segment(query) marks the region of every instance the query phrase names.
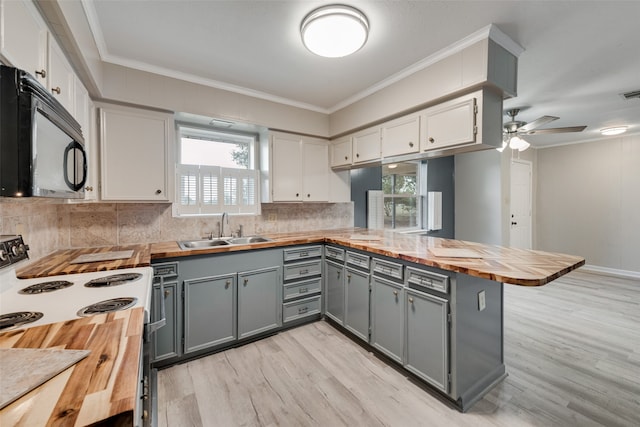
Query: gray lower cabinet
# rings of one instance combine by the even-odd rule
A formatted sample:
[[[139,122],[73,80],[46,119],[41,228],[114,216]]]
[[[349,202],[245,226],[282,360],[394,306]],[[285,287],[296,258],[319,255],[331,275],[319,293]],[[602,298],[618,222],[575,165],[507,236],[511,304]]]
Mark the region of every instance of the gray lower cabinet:
[[[236,273],[216,276],[184,280],[184,340],[184,348],[185,354],[235,341],[237,337],[236,312]]]
[[[177,282],[173,281],[164,283],[164,293],[159,284],[154,284],[153,291],[151,322],[159,321],[161,317],[160,308],[163,305],[161,299],[164,299],[166,324],[152,334],[152,362],[159,361],[179,356],[180,348],[180,337],[178,323],[178,307],[179,295]]]
[[[344,275],[345,267],[335,262],[329,261],[325,261],[325,315],[341,325],[344,324],[345,293],[344,284]]]
[[[363,340],[369,343],[370,289],[370,273],[350,268],[346,268],[345,293],[345,300],[344,323],[345,328]]]
[[[405,368],[445,393],[449,393],[449,347],[448,300],[429,294],[415,291],[410,289],[405,289],[406,301],[406,353]]]
[[[281,270],[279,266],[238,273],[238,338],[242,339],[278,328],[282,325],[282,293]]]
[[[402,363],[404,350],[404,328],[405,316],[404,309],[405,305],[403,285],[374,276],[372,278],[371,307],[371,344],[387,356],[398,363]]]

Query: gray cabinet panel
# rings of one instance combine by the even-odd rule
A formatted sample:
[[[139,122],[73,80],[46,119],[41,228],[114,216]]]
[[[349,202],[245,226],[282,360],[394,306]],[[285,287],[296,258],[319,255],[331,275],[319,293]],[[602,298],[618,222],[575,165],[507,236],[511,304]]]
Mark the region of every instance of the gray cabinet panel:
[[[447,394],[449,390],[448,376],[449,372],[449,339],[448,310],[448,301],[439,297],[413,291],[408,289],[405,293],[406,297],[406,355],[405,368]]]
[[[164,284],[164,295],[159,285],[154,285],[153,292],[151,321],[154,322],[160,319],[161,315],[160,310],[162,303],[161,298],[164,298],[166,322],[165,326],[162,327],[153,333],[152,338],[152,362],[154,362],[179,356],[179,342],[180,338],[178,322],[178,286],[177,282],[168,282]]]
[[[184,291],[185,319],[184,332],[185,336],[184,351],[188,353],[234,341],[237,335],[236,318],[236,274],[231,274],[193,279],[184,281]]]
[[[326,302],[325,313],[328,317],[342,325],[344,322],[344,305],[345,301],[344,280],[344,266],[330,261],[325,261],[325,285],[325,300]]]
[[[319,314],[320,314],[321,300],[321,295],[311,297],[297,300],[283,304],[283,322],[285,323]]]
[[[345,293],[345,305],[344,326],[350,331],[365,341],[369,342],[369,325],[370,303],[369,295],[370,291],[369,284],[370,274],[354,269],[346,268]]]
[[[371,318],[371,344],[376,348],[398,363],[402,363],[404,348],[404,307],[405,303],[404,298],[404,291],[402,285],[391,282],[374,276],[372,279]]]
[[[276,266],[268,268],[238,273],[238,337],[242,339],[280,327],[282,323],[282,292],[281,267]]]

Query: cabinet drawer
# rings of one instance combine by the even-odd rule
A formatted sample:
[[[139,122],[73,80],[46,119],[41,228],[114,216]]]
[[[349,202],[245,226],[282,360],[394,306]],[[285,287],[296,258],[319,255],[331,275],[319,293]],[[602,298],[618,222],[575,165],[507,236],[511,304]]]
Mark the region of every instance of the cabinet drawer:
[[[321,313],[321,295],[316,296],[283,304],[283,323],[284,323]]]
[[[167,263],[156,264],[152,265],[154,277],[166,277],[164,278],[177,277],[178,275],[178,262],[171,262]]]
[[[343,262],[345,258],[345,250],[340,248],[330,246],[326,246],[325,249],[325,258],[330,259],[337,261]]]
[[[414,285],[422,286],[426,288],[445,293],[448,293],[449,287],[449,276],[409,267],[407,267],[406,272],[407,283],[410,288]]]
[[[373,258],[372,262],[373,264],[373,271],[374,275],[379,276],[381,275],[400,280],[401,282],[403,279],[403,265],[389,261]]]
[[[321,260],[314,260],[316,261],[305,262],[290,264],[284,266],[284,281],[299,279],[312,276],[321,275],[322,269],[321,264]]]
[[[321,287],[322,281],[321,278],[300,282],[296,282],[284,285],[284,291],[283,296],[284,300],[289,300],[294,298],[321,292]]]
[[[369,265],[370,257],[365,255],[349,251],[347,251],[346,256],[346,260],[347,264],[354,266],[363,268],[369,270]]]
[[[311,258],[320,257],[322,254],[322,246],[314,246],[300,247],[292,249],[284,249],[284,262],[286,262],[304,259]]]

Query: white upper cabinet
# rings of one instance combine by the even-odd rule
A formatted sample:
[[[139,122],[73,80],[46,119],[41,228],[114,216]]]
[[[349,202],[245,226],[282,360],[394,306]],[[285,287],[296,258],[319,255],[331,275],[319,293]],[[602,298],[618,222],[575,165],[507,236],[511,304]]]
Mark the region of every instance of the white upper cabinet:
[[[100,106],[100,149],[101,171],[101,200],[149,201],[170,201],[168,179],[168,148],[173,137],[173,114],[116,106]]]
[[[43,86],[47,87],[47,46],[48,28],[31,1],[24,0],[0,0],[0,53],[5,63],[27,71],[41,82]]]
[[[471,144],[476,142],[477,126],[476,128],[477,99],[474,97],[462,97],[427,109],[423,111],[425,127],[425,137],[422,139],[420,147],[421,151],[427,151],[464,144]]]
[[[74,81],[76,77],[72,68],[60,47],[50,34],[49,37],[48,48],[48,75],[47,73],[48,88],[57,100],[64,106],[66,110],[73,114],[74,108]]]
[[[353,134],[352,140],[353,148],[353,163],[362,163],[380,160],[381,152],[380,146],[381,146],[381,126],[376,126]]]
[[[278,132],[271,132],[271,170],[272,202],[329,202],[329,149],[327,141],[317,138],[312,138]]]
[[[336,167],[340,166],[351,165],[352,161],[352,136],[346,136],[332,142],[331,147],[331,167]]]
[[[382,157],[390,157],[418,152],[420,148],[420,114],[411,114],[382,124]]]
[[[74,116],[80,125],[85,144],[85,150],[87,154],[87,179],[85,183],[85,196],[84,200],[97,200],[98,181],[97,140],[95,133],[95,110],[85,87],[79,79],[75,76],[74,81],[74,93],[75,97],[74,104]]]

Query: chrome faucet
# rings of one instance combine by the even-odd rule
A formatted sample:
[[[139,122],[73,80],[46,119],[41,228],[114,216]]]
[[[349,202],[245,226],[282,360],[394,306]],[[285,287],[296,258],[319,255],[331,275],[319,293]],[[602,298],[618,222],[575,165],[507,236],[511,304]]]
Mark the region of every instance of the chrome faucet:
[[[222,217],[220,223],[219,234],[219,238],[221,238],[225,236],[224,234],[224,230],[225,222],[226,221],[227,226],[229,225],[228,222],[228,214],[227,212],[223,212]]]

